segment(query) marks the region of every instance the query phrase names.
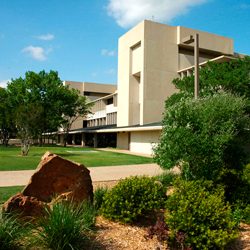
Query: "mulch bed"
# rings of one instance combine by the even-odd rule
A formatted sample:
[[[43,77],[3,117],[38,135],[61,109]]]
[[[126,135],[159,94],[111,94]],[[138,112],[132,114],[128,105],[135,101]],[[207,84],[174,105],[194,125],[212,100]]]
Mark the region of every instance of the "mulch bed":
[[[110,221],[100,216],[97,217],[96,227],[97,231],[92,239],[88,248],[90,250],[160,250],[164,250],[168,249],[167,246],[161,245],[155,237],[152,239],[146,239],[144,235],[147,235],[147,226],[136,226],[126,225],[119,223]],[[240,238],[235,241],[227,250],[250,250],[250,225],[245,224],[241,224],[240,231]],[[110,181],[108,182],[97,182],[93,183],[94,190],[99,186],[111,188],[116,185],[119,181]]]

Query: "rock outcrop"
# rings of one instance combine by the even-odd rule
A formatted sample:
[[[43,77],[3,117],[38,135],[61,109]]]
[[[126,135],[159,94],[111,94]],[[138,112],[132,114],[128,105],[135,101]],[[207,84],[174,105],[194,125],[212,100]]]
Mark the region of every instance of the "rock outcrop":
[[[47,204],[43,202],[38,200],[37,198],[28,196],[24,196],[22,193],[18,193],[7,200],[4,204],[2,208],[5,213],[13,213],[19,215],[21,216],[19,217],[38,217],[44,214],[45,213],[45,209],[47,206]]]
[[[69,161],[47,151],[42,158],[38,166],[36,171],[32,176],[29,182],[22,192],[10,198],[3,206],[3,212],[16,212],[21,215],[26,216],[37,216],[42,214],[44,209],[52,200],[54,201],[69,200],[73,202],[80,202],[86,200],[93,201],[93,188],[89,170],[84,166],[80,164]]]

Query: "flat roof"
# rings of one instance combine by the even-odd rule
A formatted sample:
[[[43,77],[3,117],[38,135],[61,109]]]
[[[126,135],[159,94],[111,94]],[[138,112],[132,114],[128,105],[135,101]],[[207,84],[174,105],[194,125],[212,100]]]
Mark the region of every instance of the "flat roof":
[[[222,55],[217,57],[216,57],[207,61],[200,63],[199,62],[199,66],[204,66],[209,62],[214,62],[219,63],[228,62],[232,60],[237,59],[236,57],[230,56]],[[194,68],[194,64],[193,66],[188,67],[177,71],[177,73],[186,72],[184,71],[192,70]]]
[[[69,134],[86,133],[107,133],[126,132],[145,131],[157,131],[162,130],[162,126],[160,122],[156,123],[154,123],[142,125],[126,126],[122,127],[118,127],[115,125],[111,125],[96,127],[90,127],[78,129],[76,129],[69,131]],[[63,134],[65,132],[61,131],[57,133],[59,134]]]

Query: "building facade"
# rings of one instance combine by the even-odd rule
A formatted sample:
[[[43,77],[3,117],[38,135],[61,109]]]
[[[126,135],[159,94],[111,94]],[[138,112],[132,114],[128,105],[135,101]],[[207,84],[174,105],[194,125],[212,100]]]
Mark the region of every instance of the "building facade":
[[[119,39],[118,50],[118,81],[117,86],[108,84],[83,83],[66,81],[65,84],[77,89],[83,94],[89,97],[90,101],[94,103],[92,114],[83,120],[82,118],[73,125],[70,132],[72,143],[76,143],[78,137],[77,144],[99,147],[110,146],[147,154],[152,154],[152,149],[159,139],[162,128],[161,123],[163,117],[164,107],[164,101],[171,95],[177,91],[172,83],[173,79],[193,74],[194,68],[194,44],[185,44],[182,42],[185,37],[192,35],[199,34],[199,60],[201,68],[209,60],[218,62],[222,62],[230,60],[235,57],[233,40],[229,38],[205,32],[179,26],[171,26],[150,21],[145,20],[130,30]]]

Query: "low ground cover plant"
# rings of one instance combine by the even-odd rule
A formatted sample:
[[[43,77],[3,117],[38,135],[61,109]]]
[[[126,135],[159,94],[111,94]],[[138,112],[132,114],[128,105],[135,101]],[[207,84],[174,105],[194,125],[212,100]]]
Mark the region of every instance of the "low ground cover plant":
[[[33,238],[33,245],[38,246],[42,246],[48,249],[62,250],[83,249],[85,240],[87,239],[88,231],[92,229],[95,222],[95,218],[96,214],[93,206],[87,203],[84,203],[80,205],[76,205],[71,203],[60,202],[62,203],[56,203],[52,208],[47,210],[46,216],[39,221],[34,231]]]
[[[169,239],[176,243],[177,236],[181,233],[183,234],[183,247],[190,247],[194,249],[222,249],[233,240],[238,237],[237,224],[233,219],[230,207],[224,200],[224,190],[220,187],[215,188],[212,182],[206,181],[189,181],[177,180],[174,185],[175,189],[174,193],[169,197],[166,203],[167,209],[165,215],[165,220],[170,232]]]
[[[133,177],[127,178],[121,181],[106,194],[103,201],[101,208],[101,214],[105,216],[106,218],[123,222],[128,223],[135,222],[138,218],[147,214],[155,209],[158,209],[164,207],[165,200],[166,196],[166,190],[162,184],[149,177],[137,177]]]
[[[27,236],[28,231],[28,227],[25,225],[20,224],[16,217],[12,215],[13,216],[9,215],[0,213],[0,250],[10,250],[17,249],[21,247],[21,240],[26,236]]]

